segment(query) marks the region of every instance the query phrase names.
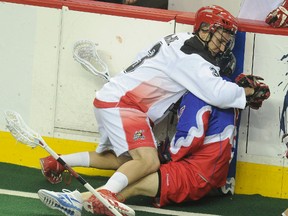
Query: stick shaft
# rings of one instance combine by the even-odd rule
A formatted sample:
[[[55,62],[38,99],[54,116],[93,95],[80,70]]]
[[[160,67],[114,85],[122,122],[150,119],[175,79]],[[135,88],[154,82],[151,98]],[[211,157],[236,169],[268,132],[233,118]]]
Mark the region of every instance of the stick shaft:
[[[48,153],[62,165],[80,182],[83,186],[97,198],[115,215],[118,216],[122,216],[122,214],[117,211],[109,202],[109,201],[102,197],[87,181],[70,167],[58,154],[54,152],[54,150],[49,147],[45,142],[43,145],[41,145]]]
[[[11,111],[10,112],[6,111],[5,114],[8,125],[7,126],[13,136],[17,140],[22,143],[33,147],[40,146],[44,149],[55,159],[62,165],[89,191],[115,215],[117,216],[121,216],[122,214],[117,211],[109,202],[107,199],[106,199],[98,192],[81,176],[72,169],[59,155],[55,153],[53,149],[50,148],[40,135],[30,129],[25,123],[19,114],[15,112]]]

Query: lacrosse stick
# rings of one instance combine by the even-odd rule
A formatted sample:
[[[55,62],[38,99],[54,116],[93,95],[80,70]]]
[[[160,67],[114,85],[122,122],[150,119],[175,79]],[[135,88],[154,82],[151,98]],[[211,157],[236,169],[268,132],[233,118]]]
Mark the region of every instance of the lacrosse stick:
[[[108,68],[106,64],[99,56],[97,52],[95,43],[91,41],[85,40],[80,40],[74,44],[73,55],[74,59],[78,62],[88,71],[97,76],[99,76],[105,80],[108,81],[110,80],[110,76]]]
[[[25,144],[33,148],[40,146],[43,148],[50,154],[62,165],[87,189],[107,207],[113,214],[117,216],[121,216],[122,214],[117,211],[109,202],[109,201],[104,198],[82,177],[77,173],[68,165],[66,163],[63,159],[50,148],[40,135],[31,129],[27,126],[22,118],[17,112],[11,111],[7,111],[5,112],[5,116],[7,123],[7,127],[11,133],[14,138],[21,143]],[[133,210],[127,206],[127,209],[131,210],[131,212],[135,212]]]

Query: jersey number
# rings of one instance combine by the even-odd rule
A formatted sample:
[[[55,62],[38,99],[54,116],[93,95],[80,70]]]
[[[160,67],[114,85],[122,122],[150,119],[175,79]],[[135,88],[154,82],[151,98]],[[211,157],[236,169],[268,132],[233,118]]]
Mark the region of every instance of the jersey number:
[[[162,43],[163,42],[160,42],[155,45],[149,50],[147,55],[138,60],[131,65],[125,70],[124,69],[124,73],[129,73],[133,71],[139,66],[147,59],[149,59],[155,56],[159,51],[161,47]]]
[[[147,59],[149,59],[155,56],[159,51],[162,45],[162,43],[161,41],[156,44],[149,50],[147,55],[138,60],[131,65],[125,70],[124,69],[124,73],[128,73],[132,72],[139,66]],[[178,40],[178,37],[173,34],[165,37],[164,39],[167,45],[169,46],[173,41]]]

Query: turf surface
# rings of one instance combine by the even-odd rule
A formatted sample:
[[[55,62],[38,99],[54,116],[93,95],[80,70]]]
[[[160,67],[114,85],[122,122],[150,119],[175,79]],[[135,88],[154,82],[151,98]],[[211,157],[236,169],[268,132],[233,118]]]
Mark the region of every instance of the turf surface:
[[[188,212],[211,214],[226,216],[280,216],[288,207],[288,201],[284,199],[276,199],[264,197],[257,195],[234,195],[232,196],[208,197],[196,202],[192,202],[165,207],[166,210]],[[40,189],[44,188],[49,190],[60,191],[64,188],[71,190],[77,189],[81,192],[87,190],[74,178],[69,186],[63,183],[52,185],[44,179],[39,169],[30,168],[4,163],[0,163],[0,168],[1,172],[0,177],[0,189],[5,189],[9,190],[36,193]],[[45,206],[37,199],[27,198],[0,194],[0,215],[3,216],[28,216],[44,215],[48,216],[57,215],[62,215],[60,212],[51,210]],[[125,203],[129,205],[146,206],[151,207],[151,199],[146,197],[139,196],[131,199]],[[99,177],[83,176],[94,188],[104,184],[108,178],[104,177]],[[156,209],[154,213],[150,213],[141,211],[136,211],[136,216],[147,216],[158,215]],[[83,216],[89,216],[93,214],[83,211]]]

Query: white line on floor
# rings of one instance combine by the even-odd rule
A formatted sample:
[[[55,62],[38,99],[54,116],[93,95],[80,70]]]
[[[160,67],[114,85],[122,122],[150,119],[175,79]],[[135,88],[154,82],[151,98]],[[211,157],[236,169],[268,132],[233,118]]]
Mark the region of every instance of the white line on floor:
[[[216,216],[218,215],[205,214],[199,213],[195,213],[180,211],[176,211],[163,209],[148,207],[143,206],[129,205],[132,208],[137,211],[150,212],[150,213],[163,214],[174,216]],[[29,198],[39,199],[37,194],[36,193],[32,193],[16,191],[12,190],[0,189],[0,194],[1,194],[24,197]]]

